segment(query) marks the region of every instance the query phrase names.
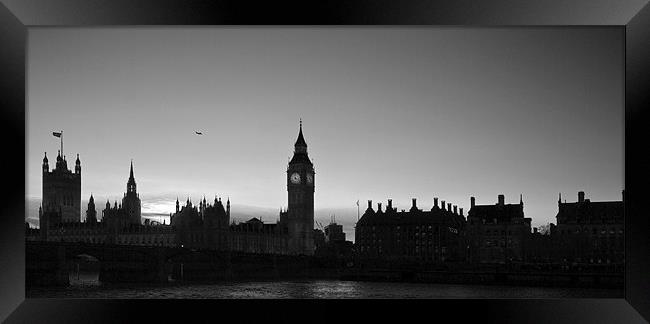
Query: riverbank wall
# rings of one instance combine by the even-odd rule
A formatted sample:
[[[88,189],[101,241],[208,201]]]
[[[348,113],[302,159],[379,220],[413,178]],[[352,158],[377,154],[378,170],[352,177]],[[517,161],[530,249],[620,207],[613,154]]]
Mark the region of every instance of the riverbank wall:
[[[507,272],[467,271],[456,272],[442,271],[424,271],[381,269],[348,269],[342,273],[340,280],[367,281],[402,282],[429,283],[462,284],[535,286],[552,287],[574,287],[597,288],[624,288],[624,278],[622,273],[572,273],[550,272],[531,272],[527,273]]]

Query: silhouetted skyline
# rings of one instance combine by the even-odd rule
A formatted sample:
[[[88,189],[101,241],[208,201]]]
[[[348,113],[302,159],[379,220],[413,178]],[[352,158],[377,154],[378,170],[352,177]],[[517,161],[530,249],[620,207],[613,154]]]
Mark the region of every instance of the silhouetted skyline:
[[[469,196],[475,196],[478,204],[496,203],[498,194],[505,194],[507,203],[516,203],[523,194],[525,216],[533,218],[533,227],[555,221],[558,191],[569,201],[575,201],[581,189],[593,200],[620,200],[623,181],[623,33],[611,28],[491,28],[487,29],[427,27],[221,28],[30,28],[28,40],[27,196],[38,199],[41,193],[41,161],[44,151],[54,158],[60,143],[51,131],[64,130],[65,154],[70,162],[79,152],[83,170],[82,197],[86,201],[92,192],[99,205],[122,197],[132,158],[144,213],[172,213],[175,198],[230,197],[235,216],[239,205],[275,212],[287,204],[285,170],[292,152],[300,118],[317,174],[315,198],[316,220],[328,218],[333,212],[350,237],[357,214],[355,202],[383,201],[391,197],[396,208],[409,209],[412,196],[418,199],[419,208],[431,208],[434,196],[469,210]]]

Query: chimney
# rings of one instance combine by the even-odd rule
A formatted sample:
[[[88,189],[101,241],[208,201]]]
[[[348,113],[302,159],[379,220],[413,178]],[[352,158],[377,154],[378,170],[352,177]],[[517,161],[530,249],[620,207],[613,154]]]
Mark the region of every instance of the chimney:
[[[388,199],[387,208],[387,212],[388,210],[392,211],[392,199]]]
[[[504,205],[505,203],[505,196],[503,194],[499,194],[501,195],[498,195],[498,205]]]
[[[376,211],[381,212],[382,210],[382,203],[377,203],[378,207],[378,210]]]
[[[451,212],[452,208],[451,206],[453,205],[451,203],[447,203],[447,210]]]
[[[445,202],[443,199],[441,202],[441,206],[442,210],[445,210]]]
[[[416,198],[412,198],[412,208],[417,208],[416,203]]]
[[[460,208],[460,215],[463,216],[463,208]]]
[[[436,196],[434,199],[434,207],[436,207],[437,209],[438,205],[438,199]]]
[[[584,193],[583,191],[579,191],[578,194],[578,202],[583,202],[584,200]]]
[[[454,214],[457,214],[457,206],[455,205],[454,204],[453,209]]]
[[[471,197],[470,199],[471,207],[472,209],[475,205],[475,197]]]
[[[372,200],[368,200],[368,209],[372,209]]]
[[[538,228],[536,227],[533,228],[534,233],[538,233]]]

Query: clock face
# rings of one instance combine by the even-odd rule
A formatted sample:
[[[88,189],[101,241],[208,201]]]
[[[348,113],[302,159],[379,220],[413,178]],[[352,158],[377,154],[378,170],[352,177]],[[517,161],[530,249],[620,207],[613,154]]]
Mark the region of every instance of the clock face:
[[[313,176],[311,174],[307,174],[306,179],[308,184],[313,184]]]
[[[297,173],[293,173],[290,178],[291,182],[295,184],[296,184],[300,183],[300,179],[301,179],[300,175]]]

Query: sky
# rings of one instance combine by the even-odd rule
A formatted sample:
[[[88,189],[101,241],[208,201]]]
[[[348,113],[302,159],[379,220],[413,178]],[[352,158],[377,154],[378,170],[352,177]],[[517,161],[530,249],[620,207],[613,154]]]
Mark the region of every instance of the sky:
[[[145,216],[172,213],[175,199],[230,198],[234,217],[242,220],[257,215],[273,223],[280,208],[287,206],[286,169],[302,118],[305,139],[316,171],[315,219],[325,226],[333,214],[352,240],[359,199],[362,214],[368,200],[385,203],[390,198],[398,209],[410,209],[411,198],[418,198],[418,208],[431,209],[434,196],[468,210],[471,195],[480,204],[494,204],[502,193],[508,203],[517,203],[523,194],[525,216],[532,218],[533,227],[556,221],[558,195],[575,202],[580,189],[593,201],[620,200],[623,187],[624,78],[623,34],[620,29],[587,27],[561,28],[351,27],[178,27],[94,28],[29,28],[27,77],[27,218],[35,219],[42,192],[41,163],[45,151],[54,162],[60,142],[51,132],[64,130],[64,152],[71,168],[78,152],[82,165],[82,198],[85,202],[92,193],[99,206],[122,197],[126,188],[131,158]]]

